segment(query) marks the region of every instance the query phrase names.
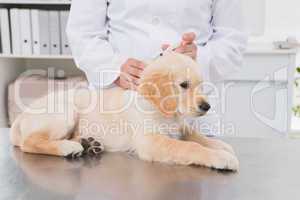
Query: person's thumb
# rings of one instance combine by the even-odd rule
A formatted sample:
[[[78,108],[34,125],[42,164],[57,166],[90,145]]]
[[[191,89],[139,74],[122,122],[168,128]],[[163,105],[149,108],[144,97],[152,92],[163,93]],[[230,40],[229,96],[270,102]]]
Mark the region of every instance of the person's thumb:
[[[188,33],[183,34],[182,38],[182,42],[181,45],[184,45],[182,46],[193,43],[196,38],[196,34],[192,32]]]

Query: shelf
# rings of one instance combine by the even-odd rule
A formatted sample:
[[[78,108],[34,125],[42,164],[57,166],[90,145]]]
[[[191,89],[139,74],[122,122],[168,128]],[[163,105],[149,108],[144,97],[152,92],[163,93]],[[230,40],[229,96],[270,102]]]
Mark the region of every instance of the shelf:
[[[285,54],[290,54],[294,55],[297,54],[299,49],[296,48],[292,49],[278,49],[274,48],[273,44],[269,43],[249,43],[248,46],[246,53],[247,54],[274,54],[278,55]]]
[[[12,4],[29,5],[70,5],[71,3],[71,1],[67,0],[0,0],[0,4]]]
[[[10,59],[8,58],[15,59],[56,59],[67,60],[71,60],[74,58],[70,55],[17,55],[7,54],[9,55],[4,54],[0,54],[0,59],[3,58]]]

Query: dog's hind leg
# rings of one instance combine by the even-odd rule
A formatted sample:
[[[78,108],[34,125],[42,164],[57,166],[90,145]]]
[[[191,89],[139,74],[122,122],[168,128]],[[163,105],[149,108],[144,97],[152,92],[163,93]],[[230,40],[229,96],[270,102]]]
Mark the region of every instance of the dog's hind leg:
[[[21,150],[25,152],[39,154],[53,155],[60,156],[80,157],[84,149],[80,143],[64,139],[62,140],[51,140],[49,136],[49,133],[45,132],[35,132],[37,133],[32,133],[30,136],[25,139],[21,146]]]
[[[43,154],[61,156],[69,156],[76,157],[80,156],[84,149],[80,143],[75,141],[70,140],[74,131],[77,119],[73,115],[67,116],[63,114],[41,114],[39,115],[29,114],[21,119],[19,126],[21,137],[21,142],[20,146],[22,151],[30,153]]]

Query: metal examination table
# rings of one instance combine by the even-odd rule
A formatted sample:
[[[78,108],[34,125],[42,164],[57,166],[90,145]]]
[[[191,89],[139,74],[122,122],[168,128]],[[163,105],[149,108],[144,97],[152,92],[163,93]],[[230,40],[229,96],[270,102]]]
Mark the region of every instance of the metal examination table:
[[[300,198],[300,140],[276,139],[226,139],[226,141],[233,145],[240,160],[240,171],[236,173],[221,172],[199,167],[172,166],[156,163],[144,162],[124,153],[106,153],[100,158],[91,159],[87,158],[73,161],[62,158],[27,154],[21,152],[16,148],[11,147],[8,140],[8,129],[0,130],[0,200],[67,200],[71,199],[82,200],[173,200],[261,200],[284,200]]]

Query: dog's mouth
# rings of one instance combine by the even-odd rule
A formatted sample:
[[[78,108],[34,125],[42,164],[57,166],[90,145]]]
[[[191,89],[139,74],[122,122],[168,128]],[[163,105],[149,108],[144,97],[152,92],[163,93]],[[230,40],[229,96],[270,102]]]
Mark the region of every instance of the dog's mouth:
[[[207,112],[193,109],[191,109],[190,112],[186,113],[187,114],[181,113],[179,114],[185,115],[191,117],[195,117],[195,118],[204,116],[208,113]]]
[[[197,117],[199,117],[203,116],[207,114],[207,112],[203,111],[198,111],[196,114]]]

